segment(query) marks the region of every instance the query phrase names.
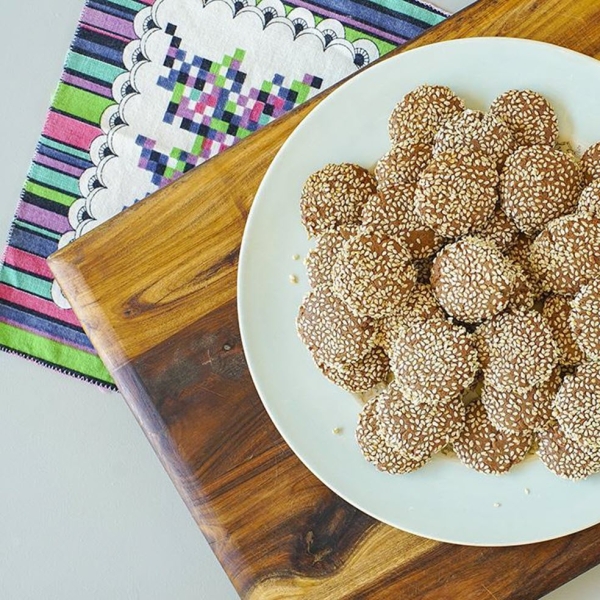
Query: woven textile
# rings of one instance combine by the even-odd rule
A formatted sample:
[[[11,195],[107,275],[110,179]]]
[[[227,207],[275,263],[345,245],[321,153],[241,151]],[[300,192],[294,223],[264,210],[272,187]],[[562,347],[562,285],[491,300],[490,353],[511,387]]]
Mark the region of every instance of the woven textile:
[[[295,0],[290,2],[238,0],[89,0],[86,4],[18,206],[0,272],[0,347],[102,385],[112,386],[111,379],[53,279],[44,260],[60,246],[78,238],[98,225],[351,73],[444,19],[445,15],[431,6],[412,0]]]

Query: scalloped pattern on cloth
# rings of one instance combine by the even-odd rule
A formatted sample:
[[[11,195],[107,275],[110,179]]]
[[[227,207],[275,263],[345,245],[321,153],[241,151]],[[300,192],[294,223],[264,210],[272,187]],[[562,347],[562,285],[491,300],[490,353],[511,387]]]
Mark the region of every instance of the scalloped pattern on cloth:
[[[158,0],[155,4],[140,11],[135,18],[134,27],[138,38],[126,46],[123,57],[127,71],[115,79],[112,90],[116,103],[107,108],[101,119],[102,135],[93,141],[90,150],[93,166],[85,171],[79,179],[80,198],[71,205],[68,216],[71,229],[62,236],[59,245],[65,245],[239,140],[380,56],[377,44],[366,38],[349,41],[340,22],[333,18],[317,19],[307,8],[297,7],[287,12],[281,0],[204,0]],[[55,303],[67,309],[68,304],[54,281],[52,292]]]

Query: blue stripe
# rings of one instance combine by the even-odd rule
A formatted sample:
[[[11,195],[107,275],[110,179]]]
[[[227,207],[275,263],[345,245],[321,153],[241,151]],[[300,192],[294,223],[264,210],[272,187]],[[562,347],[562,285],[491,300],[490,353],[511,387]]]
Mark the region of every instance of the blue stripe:
[[[86,336],[82,331],[71,328],[50,320],[46,317],[39,317],[33,314],[6,304],[0,301],[0,320],[9,319],[13,322],[20,323],[35,330],[36,332],[48,334],[72,344],[94,351],[93,347]]]
[[[111,64],[120,66],[123,64],[122,57],[122,51],[106,46],[85,40],[81,38],[77,38],[73,45],[73,49],[82,53],[99,59],[105,62],[110,62]]]
[[[350,0],[309,0],[312,4],[325,10],[337,12],[342,17],[347,16],[362,23],[375,27],[380,30],[396,35],[400,37],[410,39],[415,37],[423,32],[427,26],[425,24],[419,25],[409,22],[404,14],[397,17],[381,12],[381,8],[378,10],[368,7],[361,3]]]
[[[90,161],[82,159],[56,149],[41,144],[38,149],[40,154],[74,167],[84,170],[92,167],[93,163]]]
[[[124,7],[117,7],[113,4],[110,4],[102,2],[95,2],[91,1],[87,3],[89,7],[103,12],[111,15],[120,17],[127,20],[132,21],[136,13]],[[143,5],[140,7],[143,8]]]
[[[11,246],[31,253],[41,257],[46,258],[58,249],[58,242],[40,236],[30,231],[25,231],[17,227],[14,227],[11,238]]]

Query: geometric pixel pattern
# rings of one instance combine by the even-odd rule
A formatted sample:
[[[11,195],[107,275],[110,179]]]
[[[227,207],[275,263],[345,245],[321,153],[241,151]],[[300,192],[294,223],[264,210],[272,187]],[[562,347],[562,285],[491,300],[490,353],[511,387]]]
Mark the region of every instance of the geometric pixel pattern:
[[[293,80],[286,85],[285,78],[277,73],[269,80],[264,80],[259,88],[244,85],[248,74],[243,70],[244,50],[236,49],[232,56],[224,56],[219,62],[199,56],[187,56],[187,52],[180,48],[182,39],[176,36],[176,27],[170,23],[164,31],[171,36],[170,45],[163,64],[168,71],[158,78],[157,84],[172,93],[163,120],[195,135],[196,139],[190,155],[200,158],[199,162],[206,160],[305,101],[313,90],[319,90],[324,82],[321,78],[306,74],[301,81]],[[158,177],[168,177],[184,172],[189,164],[196,164],[189,154],[175,149],[170,156],[159,157],[155,154],[146,161],[146,157],[142,157],[145,168],[151,169],[158,166]],[[147,140],[139,143],[146,151],[151,143]]]
[[[173,148],[169,154],[162,153],[155,149],[156,141],[148,138],[142,135],[138,135],[136,139],[136,144],[142,148],[138,166],[152,174],[151,179],[152,183],[158,187],[161,187],[174,180],[184,173],[195,167],[198,162],[198,156],[177,148]]]

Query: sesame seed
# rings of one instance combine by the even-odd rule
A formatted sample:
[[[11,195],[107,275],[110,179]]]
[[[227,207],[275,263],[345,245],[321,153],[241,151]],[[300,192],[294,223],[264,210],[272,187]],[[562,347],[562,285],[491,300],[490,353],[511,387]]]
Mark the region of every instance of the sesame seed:
[[[289,281],[293,284],[297,284],[299,281],[298,276],[294,275],[295,274],[290,274],[289,277]]]

